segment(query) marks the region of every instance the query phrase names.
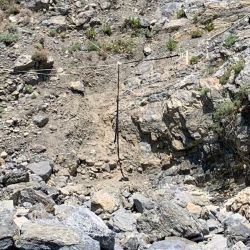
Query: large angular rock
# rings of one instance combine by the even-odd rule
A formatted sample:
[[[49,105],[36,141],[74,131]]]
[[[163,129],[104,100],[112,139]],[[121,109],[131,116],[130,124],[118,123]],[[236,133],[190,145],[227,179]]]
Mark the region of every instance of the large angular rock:
[[[115,233],[109,229],[101,219],[96,215],[88,209],[80,206],[73,206],[61,205],[59,206],[55,206],[55,214],[61,223],[71,228],[81,236],[86,234],[95,240],[99,241],[102,250],[113,250],[115,242]]]
[[[224,221],[225,234],[228,238],[231,245],[232,245],[238,242],[238,241],[242,241],[247,247],[250,247],[250,224],[244,217],[239,214],[234,214],[230,216]]]
[[[14,209],[13,202],[5,201],[0,201],[0,249],[3,250],[9,250],[13,248],[13,236],[15,235],[16,229],[13,219]]]
[[[93,211],[97,214],[104,212],[105,213],[110,213],[110,214],[117,210],[119,206],[119,201],[117,196],[115,193],[111,193],[104,189],[105,190],[100,190],[93,194],[91,201],[91,210]]]
[[[116,232],[134,232],[136,229],[136,219],[135,215],[131,213],[131,212],[124,209],[120,209],[113,214],[109,221],[108,225]]]
[[[48,161],[40,161],[42,162],[28,164],[27,167],[31,172],[41,177],[44,181],[48,180],[52,172],[53,167],[51,163]]]
[[[201,250],[201,247],[197,244],[193,242],[183,238],[175,237],[169,237],[165,239],[165,240],[153,243],[149,248],[148,250]]]
[[[34,68],[35,63],[34,62],[31,55],[24,54],[20,56],[19,56],[16,61],[14,65],[14,71],[24,71],[29,70],[33,68]]]
[[[24,182],[28,182],[29,180],[29,176],[27,172],[25,170],[21,169],[7,169],[9,170],[0,171],[0,184],[3,184],[1,185],[6,186],[18,183]]]
[[[149,210],[143,213],[142,216],[138,218],[137,223],[137,227],[138,231],[149,235],[150,239],[154,241],[166,237],[174,235],[174,236],[183,237],[191,239],[208,233],[206,226],[197,219],[190,214],[189,214],[187,210],[181,207],[174,203],[170,200],[166,201],[166,200],[158,203],[158,207],[154,210]]]
[[[81,81],[73,81],[75,82],[71,82],[69,85],[69,89],[73,92],[78,93],[82,95],[84,95],[85,90],[84,85]]]
[[[132,197],[134,204],[135,208],[138,212],[142,213],[146,210],[150,210],[154,208],[154,204],[153,201],[139,193],[135,193]]]
[[[54,223],[48,224],[31,223],[27,223],[22,226],[21,233],[18,239],[16,240],[15,245],[18,249],[27,250],[42,250],[40,249],[49,250],[57,249],[68,250],[100,250],[99,243],[95,241],[86,235],[82,235],[80,236],[75,232],[71,229],[59,224]]]

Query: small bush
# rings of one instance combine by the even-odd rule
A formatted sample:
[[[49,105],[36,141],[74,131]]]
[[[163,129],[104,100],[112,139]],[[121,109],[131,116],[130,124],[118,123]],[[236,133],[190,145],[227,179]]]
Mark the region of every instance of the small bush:
[[[225,85],[228,81],[231,75],[231,72],[233,72],[229,69],[227,69],[221,77],[220,76],[219,82],[221,85]]]
[[[105,45],[105,50],[109,51],[115,54],[122,54],[133,55],[135,44],[135,42],[131,39],[119,39],[112,41],[112,42]]]
[[[219,81],[221,85],[225,85],[228,81],[231,75],[231,74],[233,70],[236,76],[243,70],[245,66],[245,61],[243,60],[241,60],[237,62],[227,68],[224,73],[220,78]]]
[[[111,36],[112,34],[112,29],[110,24],[107,23],[103,25],[102,30],[105,35]]]
[[[88,51],[99,51],[101,47],[101,45],[97,42],[90,42],[92,43],[88,43],[87,48]]]
[[[177,41],[176,41],[172,38],[170,37],[166,44],[166,46],[167,50],[171,52],[175,50],[177,47],[177,43],[178,45]]]
[[[214,23],[211,21],[207,23],[205,27],[208,32],[210,32],[214,30]]]
[[[244,101],[243,100],[248,98],[248,96],[250,93],[250,87],[245,85],[244,85],[240,87],[239,91],[236,95],[236,99],[240,101]]]
[[[236,106],[235,107],[235,103],[230,100],[227,100],[217,105],[217,108],[216,106],[213,116],[214,114],[214,119],[217,121],[219,121],[224,118],[231,115],[235,110]]]
[[[201,57],[196,56],[192,56],[190,60],[190,64],[193,65],[197,64],[199,62],[200,58]]]
[[[68,46],[68,51],[71,53],[78,51],[81,51],[82,47],[82,43],[78,42],[75,43],[69,47]]]
[[[236,36],[232,34],[231,34],[228,36],[227,37],[224,42],[225,46],[228,48],[232,47],[237,41],[238,40],[237,36]]]
[[[94,27],[89,27],[86,31],[86,37],[91,40],[94,40],[96,38],[97,34],[97,33]]]
[[[32,59],[34,62],[41,63],[47,62],[48,58],[48,54],[46,50],[44,49],[38,50],[38,49],[34,51],[32,55]]]
[[[57,36],[58,32],[57,29],[50,29],[48,33],[49,36],[52,37],[53,37]]]
[[[26,85],[25,84],[24,92],[28,94],[32,94],[34,90],[33,89],[32,85],[28,85],[30,84]]]
[[[187,17],[186,16],[186,14],[184,10],[182,9],[181,9],[177,11],[176,14],[176,15],[178,19],[183,18]]]
[[[208,74],[211,75],[215,73],[217,68],[214,66],[208,66],[207,71]]]
[[[202,87],[204,88],[200,88],[199,91],[199,92],[201,96],[205,96],[210,92],[212,91],[208,88],[206,87]]]
[[[191,33],[191,37],[194,38],[198,38],[202,37],[203,33],[204,32],[200,29],[194,29],[196,30],[192,30]]]
[[[239,75],[242,70],[243,70],[245,66],[245,62],[242,58],[242,60],[240,60],[234,64],[232,66],[232,70],[234,70],[235,74],[238,75]]]
[[[137,30],[141,28],[141,23],[139,18],[137,17],[130,17],[124,21],[124,27],[134,29],[132,30]]]
[[[7,45],[11,45],[17,42],[19,38],[18,34],[4,33],[2,34],[0,34],[0,42],[5,43]]]

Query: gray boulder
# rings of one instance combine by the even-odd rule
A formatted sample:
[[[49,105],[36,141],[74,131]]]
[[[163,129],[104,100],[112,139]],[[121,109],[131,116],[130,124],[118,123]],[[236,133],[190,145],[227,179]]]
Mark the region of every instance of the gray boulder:
[[[52,172],[52,163],[51,165],[49,161],[40,161],[42,162],[28,164],[27,167],[31,172],[39,176],[45,181],[49,178]]]
[[[148,250],[201,250],[201,247],[197,244],[193,242],[183,238],[175,237],[169,237],[165,240],[153,243]]]
[[[55,249],[62,250],[101,250],[98,242],[85,235],[80,236],[75,232],[71,229],[59,224],[54,223],[52,224],[27,223],[26,223],[22,227],[20,235],[16,241],[15,245],[18,249],[25,250],[51,250]]]
[[[113,214],[108,223],[109,226],[116,232],[131,232],[135,231],[136,227],[136,219],[135,215],[131,213],[131,212],[124,209],[120,209]]]
[[[24,182],[28,182],[29,180],[29,176],[27,172],[25,170],[21,169],[7,169],[9,170],[4,170],[0,171],[0,184],[4,185],[2,186],[7,186],[13,184]]]
[[[239,214],[233,214],[233,215],[229,217],[224,221],[225,233],[229,240],[229,243],[232,245],[238,242],[238,241],[242,241],[247,247],[250,247],[250,224],[244,217]]]
[[[153,201],[146,197],[141,194],[137,193],[136,193],[132,196],[134,204],[134,205],[137,211],[141,213],[142,213],[146,210],[149,210],[154,208],[154,204]]]
[[[15,234],[16,228],[13,219],[14,209],[13,202],[0,201],[0,249],[3,250],[9,250],[13,248],[13,239],[12,239]]]
[[[14,65],[14,71],[24,71],[29,70],[33,68],[34,68],[35,63],[34,62],[31,55],[24,54],[20,56],[19,56],[16,61]]]
[[[137,227],[138,231],[149,235],[150,240],[154,241],[170,236],[175,236],[189,238],[199,237],[200,236],[208,233],[206,226],[200,221],[194,217],[185,209],[172,202],[171,199],[167,201],[159,202],[158,206],[156,210],[149,210],[143,213],[141,217],[138,218],[137,223]]]
[[[115,242],[115,233],[109,229],[106,225],[96,214],[92,212],[88,209],[80,206],[74,206],[60,205],[55,207],[55,214],[60,221],[65,225],[72,229],[80,235],[88,235],[95,240],[99,241],[102,250],[113,250]]]

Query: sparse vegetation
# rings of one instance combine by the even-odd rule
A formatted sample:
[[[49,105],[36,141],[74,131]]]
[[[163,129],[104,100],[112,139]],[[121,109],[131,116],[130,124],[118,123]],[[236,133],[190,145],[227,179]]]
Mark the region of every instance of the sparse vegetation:
[[[97,34],[97,33],[94,27],[89,27],[86,31],[86,37],[91,40],[94,40],[96,38]]]
[[[19,38],[18,34],[6,33],[2,33],[4,34],[0,34],[0,42],[5,43],[7,45],[11,45],[17,42]]]
[[[78,42],[77,42],[73,44],[69,47],[68,47],[67,51],[68,49],[69,53],[72,53],[77,51],[81,51],[82,47],[82,43]]]
[[[214,30],[214,23],[211,21],[209,21],[206,25],[205,27],[208,32],[210,32]]]
[[[32,85],[28,84],[29,85],[25,85],[24,92],[28,94],[32,94],[34,90],[33,89]]]
[[[105,35],[111,36],[112,34],[112,28],[110,24],[109,23],[105,23],[102,27],[102,30]]]
[[[208,66],[207,70],[207,74],[211,75],[215,73],[217,68],[214,66]]]
[[[201,96],[206,96],[211,90],[210,89],[206,87],[203,87],[199,89],[199,92]]]
[[[101,47],[101,45],[97,42],[90,42],[92,43],[88,43],[87,49],[89,50],[87,51],[99,51]]]
[[[203,33],[204,32],[200,29],[195,29],[191,31],[191,37],[194,38],[198,38],[202,37]]]
[[[177,11],[176,14],[176,15],[178,19],[183,18],[187,17],[186,16],[186,14],[184,10],[182,9],[181,9]]]
[[[0,118],[2,118],[2,114],[4,113],[4,108],[2,107],[0,107]]]
[[[199,56],[192,56],[190,60],[190,64],[193,65],[197,64],[199,62],[200,58]]]
[[[235,110],[236,106],[235,107],[235,103],[230,100],[227,100],[217,105],[215,109],[214,114],[213,113],[215,121],[219,121],[224,118],[231,115]]]
[[[231,48],[237,41],[238,40],[237,36],[236,36],[232,34],[231,34],[227,36],[224,42],[224,43],[227,48]]]
[[[228,67],[225,71],[223,75],[220,77],[219,81],[221,85],[225,85],[228,81],[232,73],[233,72],[234,72],[236,76],[243,70],[245,65],[245,61],[242,59]]]
[[[110,53],[119,54],[126,54],[130,56],[133,55],[134,52],[135,42],[133,39],[116,39],[118,40],[113,40],[113,41],[105,45],[105,50],[112,52]]]
[[[177,43],[178,45],[177,41],[176,41],[172,38],[170,37],[166,44],[166,47],[168,51],[173,52],[177,47]]]
[[[55,37],[58,33],[57,29],[50,29],[48,33],[49,36],[51,37]]]
[[[124,27],[127,28],[131,28],[133,30],[137,30],[141,28],[141,23],[139,18],[137,17],[130,17],[127,19],[125,19],[124,23]]]

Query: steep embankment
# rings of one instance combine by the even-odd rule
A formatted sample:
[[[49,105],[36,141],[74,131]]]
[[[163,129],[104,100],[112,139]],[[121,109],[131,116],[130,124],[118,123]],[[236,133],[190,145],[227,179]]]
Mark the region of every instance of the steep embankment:
[[[48,0],[20,1],[0,0],[0,208],[0,249],[77,249],[81,250],[116,249],[202,249],[248,249],[250,245],[250,223],[249,182],[250,110],[249,106],[250,36],[249,1],[153,1],[53,1]],[[117,88],[117,66],[120,62],[120,145],[122,164],[129,181],[121,181],[114,140]]]

